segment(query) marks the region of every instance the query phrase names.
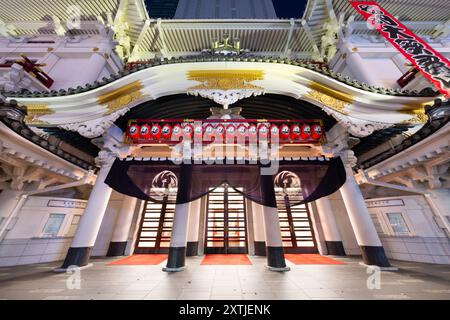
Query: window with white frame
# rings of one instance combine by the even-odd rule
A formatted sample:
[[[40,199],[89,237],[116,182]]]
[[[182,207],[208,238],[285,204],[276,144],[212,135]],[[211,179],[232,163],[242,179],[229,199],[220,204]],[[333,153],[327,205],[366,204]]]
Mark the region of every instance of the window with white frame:
[[[65,236],[69,237],[73,237],[74,236],[76,231],[78,227],[81,216],[82,215],[73,215],[71,223],[67,232]]]
[[[394,212],[390,213],[386,213],[386,215],[389,221],[389,223],[395,235],[409,235],[410,231],[406,222],[401,212]]]
[[[385,232],[383,228],[380,220],[378,216],[378,214],[372,213],[370,215],[374,224],[376,230],[378,234],[383,235],[385,234]]]
[[[57,236],[65,217],[65,214],[50,214],[48,219],[44,227],[42,234],[45,237],[55,237]]]

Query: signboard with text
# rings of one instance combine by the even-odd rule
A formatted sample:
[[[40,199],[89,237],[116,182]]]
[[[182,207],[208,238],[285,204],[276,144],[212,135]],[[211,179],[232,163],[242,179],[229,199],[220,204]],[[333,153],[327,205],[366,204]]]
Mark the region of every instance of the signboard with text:
[[[400,52],[439,89],[439,91],[447,97],[450,97],[450,62],[444,57],[411,31],[384,9],[378,5],[375,1],[350,1],[351,5],[376,29]]]

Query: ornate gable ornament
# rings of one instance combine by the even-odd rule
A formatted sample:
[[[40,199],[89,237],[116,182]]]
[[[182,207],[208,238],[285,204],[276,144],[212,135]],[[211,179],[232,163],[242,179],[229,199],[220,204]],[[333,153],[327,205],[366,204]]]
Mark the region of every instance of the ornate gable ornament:
[[[131,108],[131,107],[144,101],[149,95],[142,92],[143,86],[140,81],[134,81],[129,84],[108,92],[98,97],[97,98],[97,103],[106,107],[106,109],[101,117],[85,121],[58,125],[58,127],[66,130],[78,132],[84,137],[93,138],[100,136],[120,117],[127,113]]]
[[[224,109],[228,109],[228,106],[236,102],[241,99],[264,94],[265,92],[264,88],[251,83],[254,81],[264,79],[264,72],[261,70],[193,70],[187,72],[187,79],[200,82],[201,84],[187,88],[187,94],[207,98],[212,100],[219,104],[223,105]]]
[[[312,87],[314,88],[318,88],[319,90],[311,89],[303,96],[319,103],[323,111],[334,118],[343,126],[348,130],[348,132],[354,136],[359,138],[367,136],[378,130],[385,129],[393,126],[396,124],[382,122],[363,120],[351,116],[348,109],[348,107],[352,104],[347,101],[351,101],[351,97],[348,97],[344,94],[339,92],[337,96],[330,89],[324,90],[330,94],[328,94],[318,91],[324,87],[313,82]]]

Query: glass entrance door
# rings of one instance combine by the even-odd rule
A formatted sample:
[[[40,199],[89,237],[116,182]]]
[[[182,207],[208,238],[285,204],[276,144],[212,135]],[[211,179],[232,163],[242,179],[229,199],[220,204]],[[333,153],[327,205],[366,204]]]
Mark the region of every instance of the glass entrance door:
[[[139,254],[146,253],[167,253],[170,245],[171,236],[174,213],[175,208],[175,204],[164,204],[147,201],[144,207],[140,230],[136,244],[135,253]]]
[[[318,251],[316,244],[308,207],[304,204],[292,206],[289,205],[289,199],[287,196],[277,195],[277,207],[279,215],[280,226],[284,250],[287,253],[317,253]]]
[[[207,222],[205,248],[205,253],[216,253],[220,254],[239,253],[247,253],[246,228],[246,215],[244,196],[225,184],[208,193],[207,199]]]

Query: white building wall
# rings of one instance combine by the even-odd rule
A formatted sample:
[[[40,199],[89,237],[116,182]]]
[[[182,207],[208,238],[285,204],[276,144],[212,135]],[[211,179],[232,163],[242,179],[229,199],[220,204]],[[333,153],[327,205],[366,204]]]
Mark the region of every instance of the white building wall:
[[[377,220],[379,224],[377,229],[386,252],[387,256],[392,259],[430,263],[445,264],[450,264],[450,240],[442,229],[440,229],[434,218],[431,209],[423,196],[419,195],[409,196],[381,198],[366,200],[368,207],[373,219]],[[391,226],[387,217],[387,213],[396,213],[401,212],[410,232],[406,235],[400,235],[396,234]]]
[[[74,230],[71,225],[74,215],[82,215],[85,208],[77,208],[71,207],[74,203],[78,206],[85,204],[85,200],[62,198],[30,196],[24,204],[21,210],[14,220],[10,224],[11,229],[0,243],[0,266],[7,266],[36,263],[56,261],[64,259],[72,240]],[[43,234],[44,227],[48,220],[50,214],[64,214],[65,216],[58,232],[54,237],[50,237]],[[50,201],[56,202],[60,204],[66,203],[66,207],[62,206],[51,206]]]
[[[79,37],[75,40],[71,40],[55,36],[41,36],[32,38],[33,42],[44,41],[51,43],[29,43],[26,39],[20,42],[7,38],[0,38],[0,64],[10,61],[21,60],[21,54],[25,55],[31,60],[36,60],[36,63],[43,64],[42,70],[46,73],[54,80],[54,84],[48,90],[53,90],[66,89],[70,87],[76,88],[101,79],[119,71],[123,67],[123,63],[114,50],[115,45],[109,35],[92,35],[88,36]],[[10,83],[11,77],[9,76],[10,68],[0,68],[0,90],[6,83]],[[38,81],[25,74],[24,78],[29,78],[32,84],[25,89],[32,90],[42,91],[47,89],[43,85],[39,85]],[[14,88],[13,91],[19,91],[21,88]]]

